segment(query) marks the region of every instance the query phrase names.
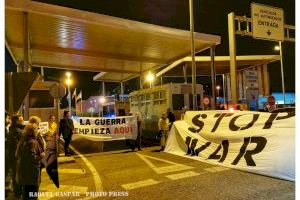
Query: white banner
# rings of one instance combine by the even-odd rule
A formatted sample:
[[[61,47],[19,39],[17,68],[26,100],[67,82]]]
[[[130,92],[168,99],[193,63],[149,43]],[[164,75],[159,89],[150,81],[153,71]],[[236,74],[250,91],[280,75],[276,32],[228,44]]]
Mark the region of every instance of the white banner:
[[[170,132],[166,145],[165,152],[187,157],[214,164],[260,174],[284,179],[292,181],[295,181],[295,112],[291,113],[270,113],[243,111],[237,111],[233,113],[226,111],[190,111],[185,114],[184,120],[175,122]]]
[[[43,134],[47,134],[49,130],[48,123],[49,122],[40,122],[39,125],[39,130],[40,134],[45,135]]]
[[[107,118],[87,117],[73,117],[73,119],[75,130],[75,134],[73,135],[73,139],[84,138],[95,141],[109,141],[114,140],[137,139],[137,121],[136,117],[132,116],[128,116],[124,117]]]

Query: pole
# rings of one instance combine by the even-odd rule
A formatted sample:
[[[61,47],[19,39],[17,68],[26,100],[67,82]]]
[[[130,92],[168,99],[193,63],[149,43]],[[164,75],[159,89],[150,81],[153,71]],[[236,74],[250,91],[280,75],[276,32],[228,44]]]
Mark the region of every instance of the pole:
[[[106,82],[102,81],[102,96],[105,97],[105,83]]]
[[[187,84],[187,80],[186,67],[186,62],[183,66],[183,71],[184,79],[184,83]]]
[[[71,107],[71,97],[70,88],[70,84],[68,84],[68,97],[69,111],[72,116]]]
[[[280,55],[281,71],[281,76],[282,86],[283,100],[285,106],[285,85],[284,81],[285,83],[284,78],[283,63],[282,49],[282,45],[280,40],[279,42],[280,50]]]
[[[45,67],[41,66],[41,73],[42,79],[44,82],[44,68]]]
[[[30,68],[29,70],[29,41],[28,24],[28,14],[27,12],[23,12],[23,41],[24,45],[23,52],[23,62],[24,66],[23,64],[24,70],[25,72],[29,72]]]
[[[193,0],[189,0],[189,4],[190,18],[190,28],[191,42],[191,48],[192,66],[192,86],[193,104],[193,110],[198,110],[197,102],[196,85],[196,71],[195,58],[195,54],[194,37],[194,26],[193,9]]]
[[[237,104],[237,85],[236,66],[236,50],[235,31],[235,22],[234,20],[235,16],[233,12],[232,11],[229,15],[228,13],[228,26],[229,44],[230,63],[230,70],[231,94],[233,106]]]
[[[226,103],[226,91],[225,87],[226,89],[225,80],[225,74],[222,74],[222,80],[223,92],[223,96],[224,106]]]
[[[123,103],[124,99],[124,87],[123,82],[120,83],[121,91],[121,100]]]
[[[23,71],[27,72],[31,72],[31,68],[29,60],[29,38],[28,21],[28,14],[27,12],[23,12],[23,42],[24,46],[23,51],[23,61],[24,65],[23,67]],[[24,101],[24,119],[27,120],[29,119],[29,93],[28,93],[25,98]]]
[[[216,77],[215,60],[215,46],[213,46],[210,48],[211,62],[211,75],[212,91],[212,109],[215,110],[216,108],[216,96],[215,92],[216,88]]]
[[[140,89],[143,89],[143,82],[142,77],[142,73],[140,73],[140,77],[139,81]]]

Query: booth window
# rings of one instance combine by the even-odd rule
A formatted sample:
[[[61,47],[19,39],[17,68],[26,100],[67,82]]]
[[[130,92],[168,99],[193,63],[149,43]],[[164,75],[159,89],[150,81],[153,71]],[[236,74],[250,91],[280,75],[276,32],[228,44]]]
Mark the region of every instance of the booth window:
[[[148,93],[140,95],[140,100],[141,106],[148,105],[150,104],[150,95],[151,94]]]
[[[190,108],[192,111],[193,107],[193,96],[191,93],[189,96],[189,102]],[[201,106],[201,98],[200,94],[197,94],[197,103],[199,109]]]
[[[154,105],[166,104],[166,91],[157,91],[153,93],[154,97],[153,104]]]
[[[134,96],[130,97],[131,99],[131,106],[138,106],[139,102],[139,96]]]
[[[31,90],[29,93],[29,108],[45,108],[54,107],[54,98],[50,95],[49,90]]]
[[[173,110],[182,110],[180,109],[184,108],[184,94],[173,94],[172,96]]]

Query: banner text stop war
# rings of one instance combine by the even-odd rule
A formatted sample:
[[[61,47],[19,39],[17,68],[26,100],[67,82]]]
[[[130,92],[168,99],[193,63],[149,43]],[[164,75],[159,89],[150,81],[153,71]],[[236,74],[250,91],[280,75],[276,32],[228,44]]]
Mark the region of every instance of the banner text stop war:
[[[215,122],[213,128],[211,129],[211,133],[215,132],[219,126],[222,121],[224,117],[231,117],[230,122],[227,127],[231,130],[229,131],[234,131],[245,130],[250,128],[253,127],[260,117],[261,114],[255,113],[251,114],[247,113],[247,117],[252,115],[252,119],[251,117],[249,117],[248,122],[245,126],[240,126],[236,125],[236,120],[237,122],[240,117],[245,116],[241,114],[237,115],[234,115],[233,113],[217,113],[213,115],[213,118],[215,118]],[[275,120],[281,120],[296,116],[295,115],[295,112],[287,112],[289,113],[285,113],[284,112],[285,116],[279,116],[278,117],[279,113],[272,113],[268,116],[267,120],[264,116],[263,120],[265,120],[264,124],[263,129],[269,129],[273,126],[272,125]],[[189,130],[194,133],[199,133],[204,126],[205,125],[204,120],[200,120],[202,119],[206,119],[207,118],[207,114],[197,114],[192,118],[192,122],[194,126],[198,127],[199,128],[190,127]]]
[[[184,120],[175,122],[170,132],[165,151],[174,154],[195,159],[214,164],[270,176],[277,177],[293,181],[295,178],[295,148],[294,144],[295,136],[295,112],[283,113],[268,113],[241,111],[230,113],[226,111],[190,111],[185,114]]]

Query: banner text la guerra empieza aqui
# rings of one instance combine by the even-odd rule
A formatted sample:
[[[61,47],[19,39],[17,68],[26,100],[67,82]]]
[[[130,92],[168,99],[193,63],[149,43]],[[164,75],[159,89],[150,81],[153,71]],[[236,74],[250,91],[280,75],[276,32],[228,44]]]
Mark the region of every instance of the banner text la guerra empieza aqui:
[[[74,126],[75,130],[75,134],[73,135],[73,139],[81,138],[85,138],[89,140],[98,141],[124,140],[127,139],[136,139],[137,135],[137,121],[136,117],[132,116],[127,116],[123,117],[106,118],[98,117],[73,117]]]

